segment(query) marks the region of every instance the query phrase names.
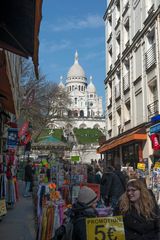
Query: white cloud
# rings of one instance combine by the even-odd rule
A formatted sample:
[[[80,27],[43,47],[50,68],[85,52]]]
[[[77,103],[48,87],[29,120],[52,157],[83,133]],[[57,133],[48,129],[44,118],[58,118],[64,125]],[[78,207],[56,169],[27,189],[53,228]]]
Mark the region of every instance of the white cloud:
[[[76,29],[81,29],[94,28],[98,28],[102,26],[104,26],[103,18],[101,16],[97,15],[89,15],[83,19],[77,19],[77,17],[73,17],[68,19],[60,19],[59,23],[55,24],[51,26],[52,31],[66,31]]]
[[[93,59],[97,59],[98,57],[98,60],[103,59],[104,59],[104,57],[105,53],[100,51],[98,52],[91,52],[87,54],[85,54],[87,55],[83,58],[88,61],[88,60]]]
[[[58,43],[44,40],[42,41],[41,42],[40,47],[40,51],[43,52],[47,52],[51,53],[61,50],[67,49],[69,48],[71,44],[70,41],[66,40],[62,39],[64,40],[62,40]]]
[[[97,47],[99,45],[103,45],[104,47],[104,38],[102,37],[99,37],[95,38],[86,38],[82,39],[82,41],[81,46],[87,48],[91,48],[96,46]]]

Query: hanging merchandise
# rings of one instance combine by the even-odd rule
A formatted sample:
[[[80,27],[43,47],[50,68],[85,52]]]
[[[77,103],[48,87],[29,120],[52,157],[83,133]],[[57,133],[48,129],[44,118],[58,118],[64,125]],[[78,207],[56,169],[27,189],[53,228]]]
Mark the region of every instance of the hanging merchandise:
[[[84,164],[75,164],[77,165],[71,164],[71,184],[74,185],[74,184],[77,185],[82,183],[86,183],[87,181],[87,166]]]
[[[155,165],[152,172],[152,189],[158,204],[160,205],[160,168],[158,164],[155,164]]]
[[[59,191],[56,190],[56,186],[55,183],[51,183],[47,184],[43,183],[39,185],[39,186],[37,194],[37,213],[38,225],[37,236],[37,240],[48,240],[52,239],[55,229],[57,229],[63,221],[63,219],[64,201],[63,201]]]
[[[7,212],[5,199],[0,199],[0,217],[6,215]]]

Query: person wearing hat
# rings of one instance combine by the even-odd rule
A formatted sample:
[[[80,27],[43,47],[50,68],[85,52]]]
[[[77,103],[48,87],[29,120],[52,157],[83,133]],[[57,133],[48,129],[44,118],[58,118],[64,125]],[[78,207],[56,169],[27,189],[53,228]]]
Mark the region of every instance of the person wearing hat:
[[[96,209],[96,207],[98,199],[96,193],[90,188],[86,186],[83,186],[80,190],[78,196],[77,201],[74,205],[72,211],[73,209],[73,217],[74,227],[73,231],[72,240],[85,240],[87,239],[86,235],[86,231],[85,218],[95,217],[98,216]]]

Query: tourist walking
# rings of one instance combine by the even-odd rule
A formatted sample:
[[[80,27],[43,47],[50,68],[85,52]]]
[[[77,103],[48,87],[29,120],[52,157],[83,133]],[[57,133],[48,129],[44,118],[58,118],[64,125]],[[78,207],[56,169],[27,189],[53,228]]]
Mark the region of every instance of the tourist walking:
[[[30,193],[31,185],[33,180],[32,171],[32,162],[29,160],[28,160],[26,165],[25,168],[25,174],[24,176],[25,184],[24,197],[28,197],[31,196],[31,191]]]
[[[103,174],[101,182],[101,195],[104,202],[106,206],[110,206],[113,210],[116,207],[120,197],[124,192],[125,190],[121,180],[119,176],[114,172],[114,168],[112,166],[108,166]]]

